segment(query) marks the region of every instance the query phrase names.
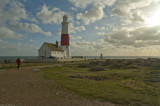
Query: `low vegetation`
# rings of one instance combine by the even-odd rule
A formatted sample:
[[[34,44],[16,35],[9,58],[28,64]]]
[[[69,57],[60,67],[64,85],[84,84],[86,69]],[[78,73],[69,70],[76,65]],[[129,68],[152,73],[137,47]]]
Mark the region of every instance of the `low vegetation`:
[[[61,65],[66,64],[72,64],[74,62],[74,63],[78,63],[87,62],[87,60],[85,61],[81,60],[83,61],[76,61],[64,62],[57,62],[59,61],[55,62],[22,62],[20,66],[21,67],[27,67],[40,66],[52,65],[56,65],[59,64],[57,65],[63,64]],[[6,63],[1,62],[0,65],[0,70],[6,69],[17,68],[17,66],[16,62]]]
[[[57,64],[55,63],[23,63],[19,66],[22,67],[26,67],[37,66],[48,65]],[[7,63],[9,64],[1,63],[0,66],[0,70],[5,69],[16,68],[17,66],[16,62],[14,63]]]
[[[99,60],[101,61],[95,60],[78,63],[71,62],[73,63],[71,64],[66,65],[51,67],[53,68],[47,68],[42,71],[45,72],[45,78],[51,80],[55,80],[57,84],[61,85],[63,89],[68,90],[71,92],[76,94],[82,96],[92,99],[98,99],[102,101],[108,101],[116,104],[131,105],[145,105],[156,106],[160,105],[160,61],[157,59],[148,59],[144,60],[140,59],[135,59],[137,60]]]

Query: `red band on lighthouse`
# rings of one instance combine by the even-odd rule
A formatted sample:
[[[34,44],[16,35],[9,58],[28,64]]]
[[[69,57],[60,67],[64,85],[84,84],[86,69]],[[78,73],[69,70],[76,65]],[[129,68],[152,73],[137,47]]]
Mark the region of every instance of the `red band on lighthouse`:
[[[70,46],[70,40],[69,42],[70,38],[69,40],[69,34],[61,34],[61,46]]]

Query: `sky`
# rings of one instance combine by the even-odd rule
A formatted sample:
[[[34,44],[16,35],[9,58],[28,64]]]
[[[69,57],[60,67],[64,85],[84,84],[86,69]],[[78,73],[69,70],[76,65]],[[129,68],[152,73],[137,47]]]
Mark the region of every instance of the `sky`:
[[[61,34],[61,23],[64,15],[67,15],[69,23],[70,29],[70,34],[71,56],[99,56],[101,53],[105,56],[160,56],[160,0],[0,0],[0,56],[38,56],[38,50],[44,42],[49,42],[55,44],[56,40],[60,42]]]

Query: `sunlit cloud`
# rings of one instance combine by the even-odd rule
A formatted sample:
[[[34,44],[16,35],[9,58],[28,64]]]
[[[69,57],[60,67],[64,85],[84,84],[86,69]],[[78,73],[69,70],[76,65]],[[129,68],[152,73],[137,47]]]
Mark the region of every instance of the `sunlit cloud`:
[[[62,21],[62,16],[66,15],[66,14],[70,14],[68,13],[67,13],[63,11],[62,11],[58,8],[51,8],[44,4],[40,11],[38,12],[36,13],[38,14],[36,14],[39,19],[45,24],[51,24],[55,23],[56,24],[60,24]],[[69,20],[73,19],[72,18],[72,16],[70,15],[67,16],[69,16]]]
[[[152,16],[146,20],[146,24],[148,24],[150,26],[160,25],[160,7],[158,10],[154,12]]]
[[[82,20],[86,26],[87,25],[90,23],[94,23],[94,22],[102,19],[105,15],[104,11],[103,8],[104,10],[104,5],[101,3],[98,3],[94,4],[93,8],[91,10],[87,11],[84,13],[78,13],[76,17],[77,17],[78,20]]]

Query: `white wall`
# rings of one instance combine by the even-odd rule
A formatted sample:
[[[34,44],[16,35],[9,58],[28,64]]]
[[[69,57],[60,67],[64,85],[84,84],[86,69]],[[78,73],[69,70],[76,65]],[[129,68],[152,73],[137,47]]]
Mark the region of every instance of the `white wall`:
[[[61,47],[65,52],[66,50],[66,58],[71,58],[70,46],[61,46]]]
[[[62,27],[61,34],[69,34],[69,23],[67,22],[62,22]]]
[[[46,58],[51,56],[51,52],[49,48],[43,43],[43,44],[38,51],[40,57],[41,56],[45,58],[46,56]]]
[[[50,50],[43,42],[43,44],[38,51],[38,53],[40,57],[44,57],[45,58],[46,57],[47,58],[51,56],[61,58],[66,58],[67,56],[66,57],[66,52],[54,51],[50,51]],[[62,47],[62,49],[63,49],[63,48]]]
[[[65,56],[65,52],[53,51],[51,52],[51,56],[52,56],[60,58],[64,58]]]

